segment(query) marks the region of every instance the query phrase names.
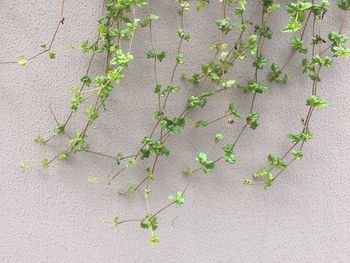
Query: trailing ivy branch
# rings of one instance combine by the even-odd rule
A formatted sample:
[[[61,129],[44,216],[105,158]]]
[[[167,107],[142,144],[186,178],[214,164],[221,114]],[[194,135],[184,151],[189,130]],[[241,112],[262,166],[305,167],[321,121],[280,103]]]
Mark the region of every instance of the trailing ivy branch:
[[[13,64],[17,64],[23,67],[29,62],[36,59],[42,55],[46,53],[48,53],[50,59],[55,59],[56,55],[56,54],[53,50],[52,52],[52,47],[56,39],[56,37],[60,28],[64,23],[65,19],[64,14],[64,10],[65,0],[60,0],[60,6],[61,4],[59,20],[49,43],[43,43],[45,42],[40,43],[40,49],[42,50],[32,56],[26,57],[22,54],[19,54],[17,60],[1,61],[0,59],[0,65]]]
[[[134,166],[138,161],[146,164],[143,179],[118,193],[131,195],[143,190],[146,206],[141,218],[120,219],[119,215],[110,221],[102,219],[103,222],[116,226],[129,222],[136,222],[150,233],[149,243],[154,244],[160,240],[156,232],[159,224],[159,215],[174,205],[180,207],[185,204],[186,193],[196,177],[202,174],[212,174],[219,162],[224,162],[233,167],[239,161],[236,157],[240,141],[248,130],[255,130],[259,128],[260,118],[264,113],[256,109],[256,101],[264,98],[263,94],[267,92],[272,83],[280,87],[291,80],[287,71],[290,63],[299,63],[303,73],[310,79],[311,91],[305,103],[308,110],[297,131],[286,135],[291,144],[281,156],[273,153],[268,154],[264,165],[250,177],[238,179],[245,185],[261,185],[267,190],[295,161],[303,158],[305,146],[314,136],[311,130],[311,121],[315,112],[327,106],[327,101],[317,93],[322,76],[322,70],[331,66],[335,58],[349,57],[350,51],[347,45],[348,36],[343,33],[350,7],[350,0],[339,0],[333,3],[339,10],[340,29],[325,33],[322,26],[327,17],[330,2],[326,0],[311,1],[295,0],[284,5],[274,0],[249,1],[245,0],[222,0],[214,1],[198,0],[194,3],[184,0],[175,0],[178,21],[175,57],[171,58],[157,45],[154,25],[161,22],[156,12],[156,0],[104,0],[103,15],[98,19],[97,36],[95,42],[83,41],[77,46],[71,46],[91,56],[84,75],[80,79],[80,83],[71,88],[70,111],[62,123],[50,105],[50,112],[56,124],[51,135],[46,137],[40,135],[34,140],[40,144],[46,144],[58,136],[67,137],[67,143],[57,155],[51,158],[43,158],[37,166],[48,168],[54,162],[59,160],[64,161],[80,153],[89,153],[115,162],[116,168],[114,175],[103,178],[87,178],[91,184],[111,184]],[[144,53],[152,68],[154,84],[152,90],[157,111],[150,118],[154,125],[150,132],[141,138],[138,149],[131,153],[117,152],[113,154],[100,152],[93,149],[88,139],[89,129],[100,117],[100,112],[108,107],[108,99],[117,86],[124,81],[124,74],[130,63],[135,63],[132,51],[134,37],[138,30],[147,30],[149,34],[149,50]],[[169,139],[174,138],[186,128],[196,128],[201,129],[218,123],[222,125],[214,137],[209,139],[207,150],[203,149],[193,158],[198,163],[195,168],[185,167],[183,173],[188,174],[188,180],[182,189],[175,189],[174,193],[168,196],[169,201],[158,210],[151,209],[150,198],[152,191],[151,184],[157,180],[157,165],[172,154],[168,146]],[[220,17],[214,21],[219,39],[210,45],[213,55],[207,62],[199,66],[199,73],[180,73],[181,65],[186,64],[186,55],[183,50],[184,45],[190,45],[191,36],[186,27],[185,20],[188,10],[193,7],[199,11],[204,8],[217,8],[220,12]],[[274,33],[268,21],[282,7],[289,16],[288,23],[280,28],[290,40],[290,52],[285,59],[285,64],[279,65],[266,55],[263,48],[270,47]],[[213,96],[222,95],[222,115],[198,120],[192,125],[188,125],[188,116],[195,111],[210,110],[207,103]],[[197,88],[184,103],[184,108],[178,113],[171,112],[168,106],[173,98],[181,89],[180,75],[182,80]],[[86,123],[73,134],[67,132],[68,125],[73,125],[72,119],[78,111],[84,111]],[[171,60],[174,66],[169,73],[169,82],[160,83],[159,70],[164,60]],[[47,45],[42,45],[44,51],[39,54],[48,52],[50,59],[57,57],[51,49],[58,30],[64,21],[63,14],[64,1],[62,1],[61,18],[51,42]],[[92,76],[90,69],[95,57],[105,57],[105,65],[98,75]],[[232,79],[228,76],[236,76],[236,67],[251,66],[251,71],[246,74],[246,79]],[[17,63],[22,66],[39,55],[26,59],[21,54]],[[229,99],[234,90],[241,90],[242,98]],[[26,169],[36,167],[22,162],[21,167]],[[147,15],[141,19],[139,9],[145,9]],[[239,126],[238,132],[232,135],[232,126]],[[220,150],[221,154],[213,155],[214,149]],[[311,41],[307,40],[307,32],[311,32]],[[300,56],[299,62],[292,62]]]

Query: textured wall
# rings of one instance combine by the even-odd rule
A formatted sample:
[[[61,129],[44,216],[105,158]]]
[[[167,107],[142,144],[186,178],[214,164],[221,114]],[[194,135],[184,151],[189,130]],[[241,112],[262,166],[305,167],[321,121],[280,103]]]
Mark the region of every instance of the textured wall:
[[[133,224],[114,229],[99,222],[98,217],[131,216],[141,217],[146,212],[142,193],[130,199],[118,195],[117,190],[142,179],[146,164],[141,164],[112,186],[95,186],[87,183],[87,177],[107,175],[115,171],[114,164],[107,160],[85,154],[78,155],[65,165],[58,162],[45,171],[35,169],[24,173],[18,166],[24,160],[35,163],[45,156],[52,156],[60,147],[59,141],[44,147],[34,144],[33,139],[38,134],[49,134],[54,124],[47,105],[51,103],[59,119],[63,120],[68,115],[68,99],[70,87],[77,84],[88,62],[89,57],[69,48],[69,44],[96,37],[95,28],[102,2],[77,0],[66,2],[65,23],[53,47],[58,57],[52,62],[45,55],[23,69],[15,65],[0,65],[1,124],[0,129],[0,163],[2,179],[0,186],[0,263],[75,262],[79,263],[106,262],[313,262],[349,262],[350,258],[350,190],[349,83],[348,74],[350,67],[348,60],[336,61],[333,68],[325,70],[319,93],[330,101],[330,107],[315,114],[312,126],[317,138],[306,145],[305,158],[290,169],[266,191],[260,188],[242,186],[235,178],[247,175],[262,165],[267,153],[282,154],[289,145],[286,139],[287,132],[299,130],[299,119],[306,114],[305,100],[310,92],[310,82],[301,75],[295,59],[288,69],[292,76],[291,84],[281,87],[273,84],[267,94],[258,97],[256,107],[262,114],[262,124],[256,132],[248,131],[239,142],[237,156],[239,161],[236,166],[219,165],[215,173],[197,176],[186,197],[186,204],[181,208],[172,208],[160,216],[160,244],[153,246],[147,245],[148,232]],[[151,62],[143,58],[150,45],[146,29],[136,34],[134,53],[136,59],[123,83],[113,93],[107,110],[92,128],[89,138],[92,148],[113,154],[119,151],[127,152],[136,150],[139,140],[152,129],[151,113],[155,111],[156,99],[149,88],[153,85]],[[38,51],[38,42],[49,40],[57,22],[60,1],[29,0],[6,1],[2,0],[0,4],[1,27],[0,60],[15,59],[19,53],[32,54]],[[167,202],[167,196],[182,188],[187,179],[181,172],[183,166],[193,164],[196,153],[209,147],[207,142],[221,127],[217,125],[199,130],[185,129],[184,134],[169,140],[173,157],[170,161],[161,160],[153,186],[151,205],[155,211]],[[188,63],[178,71],[198,71],[198,62],[205,62],[211,55],[206,47],[218,37],[212,23],[219,14],[219,5],[212,3],[210,9],[186,18],[185,23],[193,41],[183,47]],[[174,11],[174,1],[156,1],[157,13],[162,17],[156,25],[156,45],[169,53],[160,70],[162,83],[168,81],[174,58],[177,17]],[[283,62],[289,53],[287,37],[276,31],[272,50],[266,52]],[[194,91],[186,86],[181,93],[173,97],[169,111],[174,114],[185,106],[185,98]],[[215,107],[223,99],[219,97],[210,102],[212,116],[216,116],[223,110]],[[190,115],[189,124],[209,113],[202,110]],[[275,30],[280,30],[282,12],[271,20]],[[325,25],[326,29],[338,27],[339,20],[331,18]],[[104,58],[98,58],[93,67],[94,73],[99,73]],[[73,132],[82,124],[75,118],[69,132]],[[243,68],[232,78],[243,79],[246,75]],[[230,99],[237,101],[243,94],[235,93]]]

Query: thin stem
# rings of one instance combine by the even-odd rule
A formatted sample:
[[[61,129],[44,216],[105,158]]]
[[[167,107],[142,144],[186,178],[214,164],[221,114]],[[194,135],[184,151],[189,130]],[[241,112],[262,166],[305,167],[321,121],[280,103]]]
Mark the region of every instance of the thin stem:
[[[35,54],[31,56],[28,57],[30,58],[27,58],[27,62],[34,60],[44,54],[50,51],[56,39],[56,37],[60,27],[64,24],[64,19],[65,21],[64,14],[64,6],[65,0],[62,0],[61,3],[60,16],[59,20],[55,29],[52,37],[49,43],[49,45],[46,49]],[[0,61],[0,65],[5,64],[16,64],[18,63],[17,59],[16,61]]]

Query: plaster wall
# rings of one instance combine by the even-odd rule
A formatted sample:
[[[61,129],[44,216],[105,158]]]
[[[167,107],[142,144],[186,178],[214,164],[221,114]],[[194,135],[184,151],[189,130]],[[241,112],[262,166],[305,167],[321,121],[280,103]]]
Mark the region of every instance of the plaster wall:
[[[262,113],[261,126],[255,131],[248,131],[238,146],[237,154],[238,162],[235,166],[219,165],[215,173],[197,176],[186,197],[186,204],[181,208],[172,208],[160,216],[159,235],[161,242],[155,246],[147,244],[148,232],[132,224],[113,229],[97,220],[101,216],[106,218],[135,216],[140,217],[146,212],[142,193],[130,199],[117,194],[117,190],[136,183],[144,176],[145,164],[138,165],[113,186],[98,186],[87,183],[87,177],[102,177],[115,171],[115,163],[93,155],[81,154],[64,164],[57,162],[47,170],[35,169],[25,173],[18,167],[21,162],[37,163],[42,157],[52,157],[61,147],[63,140],[58,140],[47,146],[39,146],[32,141],[39,134],[49,135],[54,125],[48,106],[50,102],[59,120],[63,120],[68,114],[70,88],[79,83],[90,57],[68,47],[72,43],[96,39],[96,20],[100,15],[101,1],[66,1],[64,26],[60,29],[53,47],[57,55],[56,61],[43,56],[30,63],[23,69],[15,65],[0,65],[0,166],[1,170],[0,197],[0,262],[5,263],[115,263],[230,262],[350,262],[350,156],[349,60],[336,60],[333,67],[324,71],[319,93],[329,101],[330,107],[315,114],[311,127],[317,137],[306,146],[304,160],[296,163],[267,191],[257,187],[244,187],[236,178],[248,175],[261,166],[269,153],[282,154],[289,145],[285,134],[298,131],[301,119],[306,113],[305,101],[310,92],[310,81],[300,74],[299,57],[293,61],[287,70],[291,76],[291,83],[284,86],[272,85],[268,93],[257,98],[256,109]],[[145,52],[150,49],[148,30],[144,29],[136,34],[133,51],[135,58],[121,85],[115,89],[101,117],[92,128],[89,138],[92,148],[109,153],[136,151],[140,141],[153,127],[152,115],[156,108],[156,99],[152,91],[153,82],[151,62],[145,59]],[[29,0],[6,1],[0,0],[1,29],[0,60],[16,59],[19,53],[33,54],[39,50],[38,43],[49,41],[56,25],[61,1]],[[155,211],[167,202],[167,196],[182,188],[188,179],[181,172],[184,166],[195,165],[194,157],[199,151],[208,149],[208,142],[222,126],[214,126],[198,130],[186,128],[184,133],[170,140],[169,145],[172,150],[172,159],[160,161],[156,179],[153,183],[152,207]],[[184,22],[193,39],[184,45],[187,63],[177,72],[197,72],[199,64],[212,56],[207,47],[217,39],[214,22],[221,12],[218,4],[213,2],[198,15],[192,8]],[[156,46],[168,53],[159,70],[160,82],[168,82],[174,62],[177,18],[174,1],[152,1],[155,11],[161,18],[155,25]],[[272,27],[276,33],[266,54],[275,58],[277,63],[283,63],[289,54],[288,37],[279,32],[288,16],[282,11],[272,18]],[[175,114],[185,106],[186,98],[196,90],[181,82],[178,74],[175,82],[184,86],[180,94],[172,96],[168,111]],[[189,116],[189,126],[202,117],[220,115],[222,96],[211,101],[207,111],[198,111]],[[324,24],[325,31],[339,26],[339,22],[331,9],[328,22]],[[93,74],[99,74],[105,59],[100,56],[92,65]],[[247,77],[246,67],[241,67],[232,78],[243,79]],[[83,123],[75,117],[69,130],[72,134]],[[237,91],[229,98],[236,101],[243,95]],[[347,23],[344,30],[350,32],[350,27]]]

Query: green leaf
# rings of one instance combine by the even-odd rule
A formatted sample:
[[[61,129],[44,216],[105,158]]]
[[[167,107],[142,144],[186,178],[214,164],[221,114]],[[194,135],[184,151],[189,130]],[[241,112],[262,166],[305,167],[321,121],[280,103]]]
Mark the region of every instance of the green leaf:
[[[41,167],[45,169],[47,169],[49,166],[49,160],[47,159],[43,159],[41,162]]]
[[[267,158],[267,161],[271,166],[276,168],[282,170],[286,168],[286,164],[285,163],[281,158],[274,156],[270,154],[269,154]]]
[[[159,19],[159,16],[155,15],[156,14],[151,14],[151,15],[147,17],[140,22],[141,27],[145,27],[149,25],[151,22]]]
[[[47,44],[45,43],[40,43],[40,48],[45,49],[47,49]]]
[[[286,83],[287,82],[289,78],[287,74],[284,74],[282,77],[282,71],[273,63],[271,66],[271,70],[268,75],[268,78],[271,83],[273,81]]]
[[[83,101],[83,99],[81,95],[79,94],[81,93],[77,93],[75,97],[71,99],[70,103],[70,107],[72,110],[72,111],[76,112],[78,109],[79,103],[80,105]]]
[[[305,11],[313,7],[313,6],[312,2],[301,1],[297,1],[295,2],[291,2],[287,4],[287,10],[291,15],[288,24],[284,29],[283,31],[286,32],[294,32],[299,30],[303,27],[301,23],[305,20]]]
[[[154,178],[154,175],[152,170],[149,166],[146,170],[148,179],[151,180],[155,179]]]
[[[164,118],[160,121],[161,126],[163,129],[171,134],[176,134],[180,133],[185,126],[185,118],[183,117],[170,119],[166,117],[162,117]],[[164,147],[160,142],[160,146]]]
[[[129,158],[128,161],[126,168],[127,166],[128,168],[134,166],[136,162],[137,161],[133,158]]]
[[[349,57],[350,53],[350,49],[345,47],[341,45],[342,46],[334,46],[332,49],[332,50],[335,54],[336,56],[345,58]]]
[[[102,76],[98,76],[96,79],[96,83],[97,85],[100,89],[99,94],[103,102],[104,102],[109,95],[113,88],[113,85],[111,85],[110,80],[114,80],[117,83],[119,83],[122,78],[124,77],[123,72],[123,68],[121,65],[113,70],[109,70],[107,74],[107,78]],[[124,60],[124,62],[127,61],[129,60]],[[128,65],[124,65],[122,66],[126,66]]]
[[[300,135],[300,137],[302,141],[308,141],[312,139],[313,139],[313,134],[309,131],[305,132]]]
[[[270,27],[266,27],[266,26],[264,27],[259,25],[255,25],[254,30],[254,32],[268,39],[271,39],[272,37],[272,31]]]
[[[193,172],[192,168],[188,167],[187,167],[183,169],[183,173],[187,175],[194,173]]]
[[[290,141],[294,144],[299,143],[301,140],[301,136],[297,134],[288,134],[288,137],[289,141]]]
[[[88,41],[83,41],[80,43],[80,47],[83,52],[84,53],[88,52],[90,49],[90,47]]]
[[[77,132],[73,138],[68,141],[68,146],[69,144],[71,154],[75,155],[76,153],[84,151],[87,149],[87,145],[85,142],[83,134],[82,134],[79,132]]]
[[[293,151],[292,154],[296,159],[302,159],[303,155],[303,153],[301,151],[297,150],[298,151]]]
[[[77,89],[79,88],[75,86],[71,88],[71,93],[75,94],[76,95],[80,93],[79,89]]]
[[[302,28],[302,24],[296,19],[292,17],[289,21],[287,26],[283,29],[283,32],[295,32],[301,29]]]
[[[349,10],[350,8],[350,0],[338,0],[338,6],[340,9],[346,11],[344,10]]]
[[[306,54],[308,50],[306,45],[304,43],[299,37],[295,36],[292,37],[291,46],[293,51],[296,51],[303,54]]]
[[[228,108],[228,112],[232,115],[233,118],[240,118],[240,114],[237,112],[235,107],[233,103],[230,103]]]
[[[182,74],[182,76],[181,74],[182,78],[188,81],[193,84],[198,84],[199,82],[199,78],[200,78],[199,74],[193,74],[191,77],[186,74]]]
[[[57,124],[54,129],[54,135],[56,135],[56,136],[64,133],[65,126],[63,125],[65,124]]]
[[[184,11],[190,10],[189,9],[189,2],[187,1],[183,1],[181,2],[180,0],[180,10],[179,8],[178,13],[181,17],[183,15]]]
[[[255,173],[254,174],[253,176],[255,179],[262,178],[264,179],[264,188],[266,189],[271,186],[273,180],[273,176],[271,172],[266,170],[266,168],[262,168],[262,169]]]
[[[224,154],[225,161],[231,164],[235,164],[236,163],[236,159],[234,154],[233,151],[234,145],[232,144],[226,144],[223,148],[225,155]]]
[[[260,114],[257,112],[251,112],[246,119],[247,123],[250,127],[250,128],[254,130],[259,126],[259,122]]]
[[[315,109],[320,109],[326,107],[328,105],[326,100],[319,96],[313,95],[311,96],[307,99],[306,105],[313,107],[317,108]]]
[[[186,40],[184,41],[189,41],[190,39],[190,35],[184,32],[184,29],[180,28],[177,32],[179,37],[182,39]]]
[[[198,11],[203,8],[208,1],[209,0],[198,0],[198,3],[196,5],[196,10]]]
[[[248,41],[246,45],[247,51],[252,55],[254,55],[256,53],[257,49],[257,37],[256,35],[252,35],[248,37]]]
[[[215,143],[216,143],[222,140],[224,137],[222,133],[217,133],[215,136]]]
[[[67,151],[62,151],[61,153],[60,151],[58,158],[61,160],[67,160],[68,159],[68,155]]]
[[[226,89],[234,87],[234,86],[236,82],[235,80],[229,80],[227,81],[223,83],[222,82],[222,86]]]
[[[248,179],[240,179],[244,185],[251,185],[252,183],[252,181]]]
[[[273,177],[272,173],[268,173],[268,174],[264,183],[264,188],[266,189],[271,186],[273,181]]]
[[[263,168],[261,169],[257,172],[253,174],[253,176],[255,179],[262,178],[268,176],[269,173],[271,173],[267,171],[266,168]]]
[[[113,227],[117,227],[120,223],[120,221],[119,217],[115,217],[113,220]]]
[[[117,48],[115,51],[115,57],[111,59],[110,64],[115,65],[119,65],[121,68],[119,68],[119,72],[120,71],[122,70],[122,67],[126,67],[128,66],[128,62],[132,60],[135,57],[128,52],[129,53],[124,53],[122,49]]]
[[[184,62],[184,54],[180,52],[180,54],[179,52],[176,56],[176,60],[178,64],[183,64]]]
[[[182,192],[178,192],[174,195],[170,195],[169,198],[168,196],[169,200],[173,201],[178,205],[176,206],[181,206],[185,201],[184,196],[183,198],[183,194]]]
[[[162,94],[165,93],[163,94],[170,93],[177,93],[180,89],[180,87],[176,85],[172,84],[173,85],[169,85],[162,93]]]
[[[204,120],[198,120],[195,125],[196,128],[203,127],[205,127],[208,123],[208,121]]]
[[[117,165],[120,165],[121,162],[124,158],[122,153],[118,153],[116,156],[116,159]]]
[[[226,34],[230,31],[232,30],[233,26],[233,25],[231,21],[228,17],[226,17],[221,20],[217,20],[216,23],[217,26],[219,30],[220,30]]]
[[[264,84],[252,81],[249,81],[245,87],[243,87],[245,93],[251,92],[256,93],[263,93],[267,91],[268,89],[268,87]]]
[[[127,193],[130,195],[134,194],[136,190],[135,191],[135,186],[132,185],[128,187]]]
[[[154,244],[159,243],[159,237],[157,235],[153,234],[152,235],[149,239],[148,241],[150,244]]]
[[[162,61],[166,56],[166,53],[163,51],[157,53],[151,50],[150,50],[146,52],[146,56],[148,59],[153,58],[157,58],[161,63]]]
[[[90,86],[91,82],[92,82],[91,78],[90,78],[87,76],[83,76],[81,79],[81,81],[84,85],[89,86]]]
[[[20,168],[24,169],[28,169],[29,168],[29,164],[25,162],[24,162],[20,164]]]
[[[99,117],[99,113],[98,110],[93,109],[91,106],[88,106],[85,111],[85,112],[88,117],[88,123],[91,124]]]
[[[201,165],[201,167],[205,173],[213,171],[214,167],[214,162],[208,159],[206,153],[202,152],[200,152],[196,158],[197,162]]]
[[[197,106],[200,106],[198,107],[202,108],[206,105],[207,101],[205,98],[201,97],[202,98],[195,96],[192,95],[188,100],[188,106],[189,108],[193,108]]]
[[[97,178],[95,177],[91,177],[87,179],[88,182],[92,184],[96,184],[97,182]]]
[[[22,67],[24,67],[26,65],[27,61],[22,54],[18,56],[18,64]]]
[[[161,92],[161,85],[160,84],[156,84],[153,90],[155,92],[153,93],[160,94]]]
[[[328,0],[322,0],[318,3],[314,3],[312,7],[312,11],[314,16],[319,19],[323,17],[322,16],[327,10],[329,6],[329,4]],[[349,0],[345,0],[347,1]],[[339,4],[339,1],[338,2]]]
[[[146,229],[152,229],[150,230],[155,231],[158,227],[158,220],[156,216],[153,216],[149,213],[145,215],[140,224],[141,228]]]
[[[154,58],[156,56],[154,51],[150,50],[146,52],[146,57],[149,58]]]
[[[162,51],[158,53],[157,52],[156,56],[159,61],[162,62],[162,60],[166,57],[166,53],[163,51]]]
[[[34,140],[36,142],[41,145],[45,144],[45,140],[42,136],[38,135]]]
[[[258,69],[263,69],[263,68],[267,63],[267,61],[265,57],[264,56],[260,56],[253,62],[253,66],[257,68]]]
[[[56,56],[55,52],[50,51],[48,52],[49,56],[50,59],[55,59],[56,57]]]

